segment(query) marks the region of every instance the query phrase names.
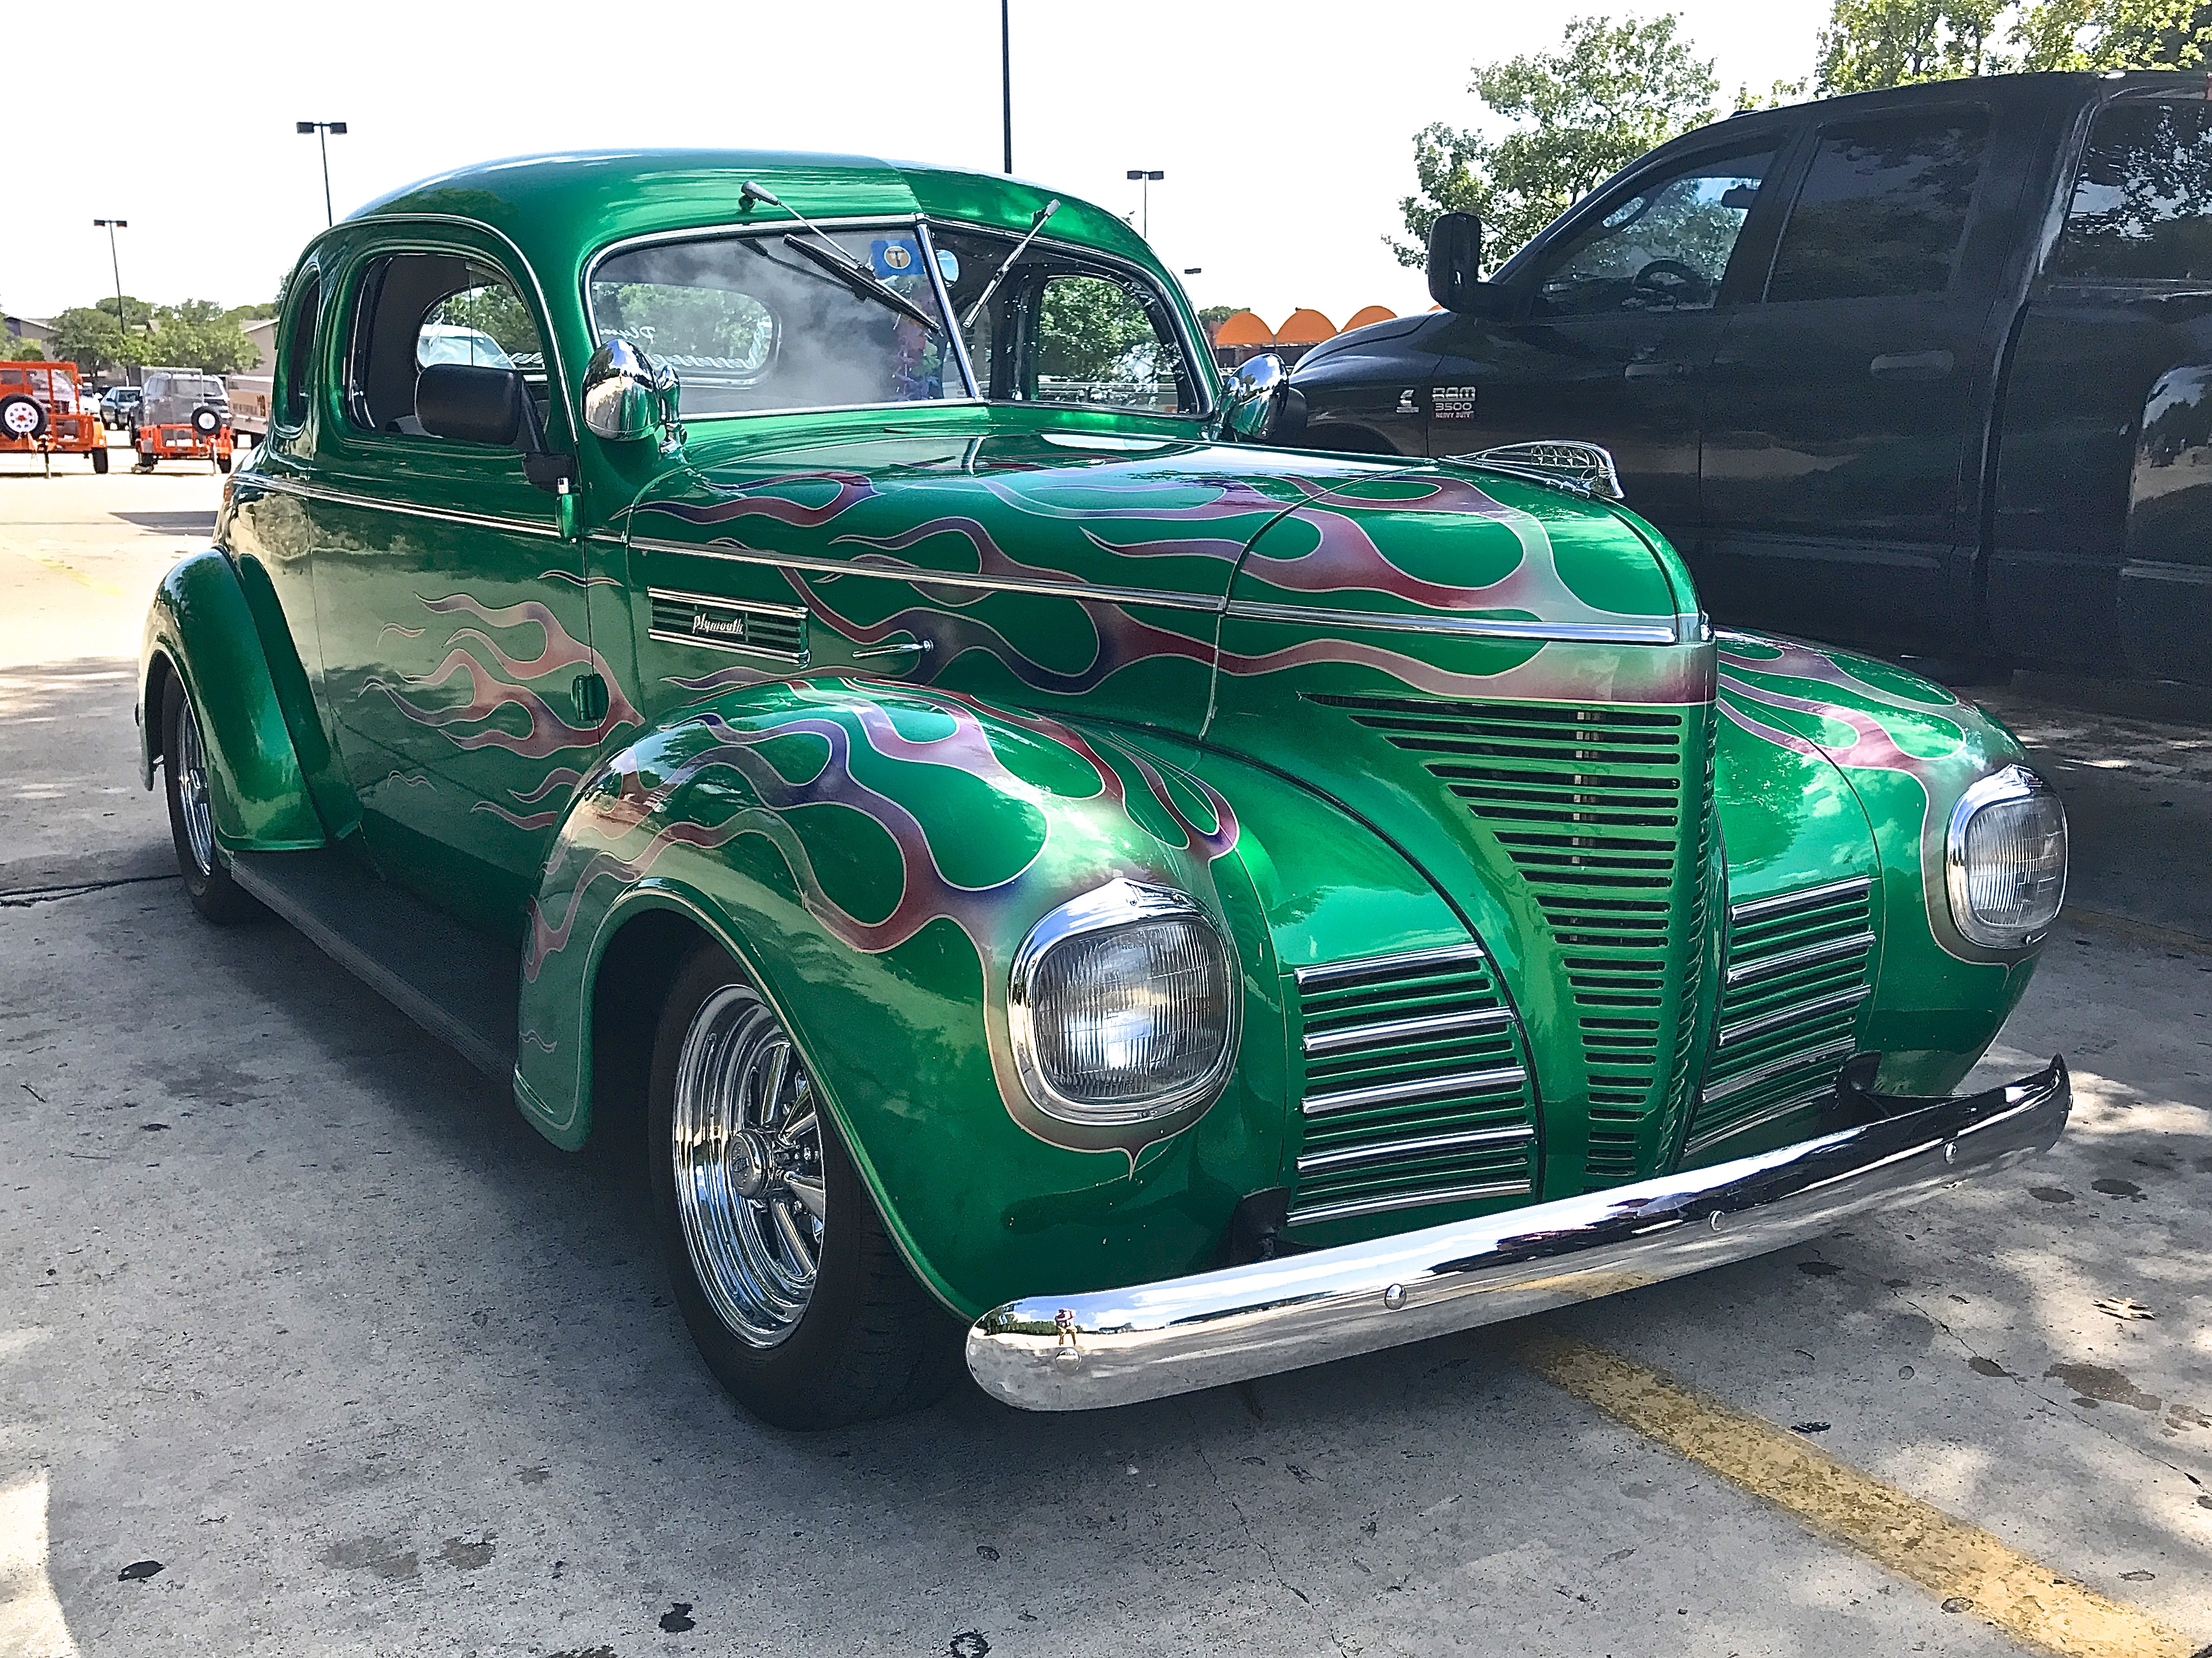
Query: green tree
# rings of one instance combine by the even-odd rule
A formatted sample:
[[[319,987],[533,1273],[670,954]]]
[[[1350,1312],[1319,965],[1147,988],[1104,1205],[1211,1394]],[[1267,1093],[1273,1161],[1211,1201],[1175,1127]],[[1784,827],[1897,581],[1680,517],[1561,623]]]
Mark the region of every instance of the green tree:
[[[1158,339],[1145,313],[1120,284],[1097,278],[1069,276],[1052,281],[1045,288],[1040,312],[1036,367],[1042,375],[1081,380],[1149,376],[1152,366],[1127,361],[1139,349],[1154,346]]]
[[[1474,212],[1484,221],[1486,262],[1495,267],[1576,200],[1645,151],[1714,118],[1715,81],[1711,59],[1698,60],[1671,15],[1644,21],[1595,16],[1570,21],[1559,50],[1478,67],[1470,88],[1494,113],[1517,125],[1503,138],[1434,123],[1414,137],[1417,191],[1399,203],[1411,241],[1384,239],[1401,264],[1415,267],[1425,262],[1426,239],[1437,216],[1447,211]]]
[[[2212,64],[2212,6],[2192,0],[2039,0],[2025,7],[2013,30],[2011,38],[2024,49],[2020,67],[2031,70],[2109,71],[2135,70],[2195,70]]]
[[[0,361],[32,361],[46,360],[46,354],[42,345],[38,342],[10,334],[0,334]]]
[[[1818,94],[1830,95],[2002,71],[2015,66],[1991,48],[2006,8],[2002,0],[1832,0],[1829,26],[1819,33],[1814,82]]]
[[[54,319],[56,332],[52,345],[57,355],[74,361],[82,371],[92,372],[106,363],[133,368],[150,361],[147,350],[153,307],[125,295],[124,314],[130,325],[127,330],[118,325],[117,302],[112,297],[91,306],[68,308]]]

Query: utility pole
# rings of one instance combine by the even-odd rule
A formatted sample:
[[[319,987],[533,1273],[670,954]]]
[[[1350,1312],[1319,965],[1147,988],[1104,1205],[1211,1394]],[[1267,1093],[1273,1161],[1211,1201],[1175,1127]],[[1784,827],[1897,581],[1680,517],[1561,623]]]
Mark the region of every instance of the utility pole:
[[[1003,171],[1009,175],[1013,172],[1013,153],[1012,147],[1009,0],[1001,0],[1002,96],[1004,152]]]
[[[1141,234],[1149,242],[1149,183],[1164,179],[1164,174],[1163,170],[1131,169],[1127,171],[1127,178],[1132,181],[1141,181],[1143,210]]]
[[[325,188],[326,226],[335,224],[328,165],[327,137],[331,135],[344,135],[349,129],[345,121],[315,121],[300,120],[295,123],[296,133],[302,135],[313,132],[317,134],[320,148],[323,178]]]
[[[111,246],[111,259],[118,306],[118,332],[125,331],[128,327],[119,275],[119,257],[117,251],[115,230],[128,227],[129,222],[125,219],[96,218],[92,222],[96,228],[105,228],[108,230]]]

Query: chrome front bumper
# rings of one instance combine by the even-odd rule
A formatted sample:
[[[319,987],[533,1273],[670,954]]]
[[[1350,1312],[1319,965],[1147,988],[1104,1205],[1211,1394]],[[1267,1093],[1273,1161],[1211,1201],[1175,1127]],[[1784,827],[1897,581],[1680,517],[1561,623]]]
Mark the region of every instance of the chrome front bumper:
[[[2051,1146],[2070,1111],[2070,1083],[2061,1059],[2046,1069],[2021,1081],[1972,1096],[1925,1103],[1854,1096],[1860,1106],[1897,1113],[1798,1145],[1659,1179],[1376,1240],[1128,1288],[1008,1303],[976,1321],[966,1338],[967,1364],[984,1391],[1013,1406],[1033,1410],[1093,1409],[1214,1387],[1594,1299],[1792,1245],[1875,1206],[1905,1202]]]

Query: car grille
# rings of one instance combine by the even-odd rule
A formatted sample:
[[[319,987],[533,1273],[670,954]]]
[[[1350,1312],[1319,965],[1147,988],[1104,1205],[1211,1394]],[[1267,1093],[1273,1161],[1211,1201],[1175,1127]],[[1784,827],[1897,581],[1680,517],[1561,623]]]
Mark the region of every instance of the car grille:
[[[1480,945],[1470,944],[1297,969],[1304,1080],[1301,1145],[1289,1223],[1292,1227],[1395,1210],[1527,1194],[1534,1189],[1536,1139],[1522,1035]]]
[[[1692,1066],[1695,998],[1705,931],[1702,873],[1711,845],[1711,721],[1691,710],[1315,695],[1414,756],[1491,831],[1526,884],[1559,950],[1571,993],[1584,1066],[1590,1127],[1584,1189],[1628,1181],[1655,1164],[1686,1100]]]
[[[1854,1052],[1853,1033],[1859,1005],[1871,993],[1869,980],[1875,940],[1870,915],[1871,878],[1863,877],[1731,905],[1727,965],[1711,1048],[1685,1154],[1801,1108],[1828,1093],[1841,1064]]]

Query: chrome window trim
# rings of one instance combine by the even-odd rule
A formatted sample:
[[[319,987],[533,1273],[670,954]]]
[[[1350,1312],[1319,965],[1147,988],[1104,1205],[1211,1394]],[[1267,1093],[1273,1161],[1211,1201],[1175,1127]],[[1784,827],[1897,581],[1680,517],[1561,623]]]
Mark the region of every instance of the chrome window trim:
[[[1019,578],[992,578],[961,573],[899,568],[763,551],[726,544],[694,544],[634,536],[628,542],[632,548],[652,553],[711,557],[763,567],[847,577],[868,576],[924,586],[947,586],[984,592],[1004,592],[1096,602],[1148,604],[1218,614],[1223,606],[1219,598],[1156,590],[1091,585],[1072,580],[1066,584]]]
[[[361,495],[265,472],[254,474],[255,482],[269,489],[336,506],[390,513],[400,515],[556,540],[565,540],[556,524],[473,513]]]
[[[1148,1122],[1218,1094],[1234,1069],[1240,1045],[1242,996],[1236,953],[1210,914],[1188,894],[1173,888],[1118,878],[1054,908],[1033,926],[1017,951],[1009,972],[1006,1008],[1008,1033],[1018,1073],[1031,1102],[1048,1116],[1079,1126],[1121,1126]],[[1199,922],[1220,950],[1224,976],[1226,1017],[1223,1049],[1209,1070],[1190,1084],[1137,1102],[1122,1102],[1100,1106],[1069,1099],[1053,1086],[1036,1058],[1033,1008],[1029,993],[1037,969],[1054,950],[1073,938],[1136,923],[1167,918]]]
[[[2066,859],[2061,868],[2057,909],[2051,921],[2041,927],[2017,932],[1990,926],[1973,914],[1966,889],[1966,836],[1972,820],[1988,806],[2043,795],[2057,801],[2058,796],[2038,774],[2015,762],[1980,778],[1966,789],[1954,807],[1947,825],[1944,862],[1947,896],[1953,921],[1964,938],[1985,949],[2007,951],[2027,949],[2048,935],[2063,909],[2068,878],[2070,873],[2070,839],[2061,800],[2061,835],[2068,841]]]
[[[685,414],[686,422],[865,410],[932,408],[956,402],[1009,407],[1096,410],[1203,424],[1215,416],[1218,402],[1217,389],[1204,366],[1212,364],[1211,351],[1200,352],[1194,346],[1176,289],[1134,261],[1079,243],[1040,234],[1031,246],[1091,259],[1127,270],[1161,293],[1203,407],[1189,413],[1133,410],[1099,405],[1010,400],[999,404],[980,393],[962,341],[957,358],[970,393],[967,398],[933,399],[923,404],[899,403],[804,406]],[[591,301],[592,285],[600,265],[610,258],[643,246],[728,236],[788,231],[798,224],[795,219],[755,219],[641,234],[605,245],[585,262],[580,295],[589,339],[596,349],[600,330]],[[911,226],[927,241],[928,226],[1018,241],[1017,233],[955,219],[933,219],[917,210],[905,214],[880,214],[811,221],[823,229],[833,231],[890,226]],[[960,330],[945,299],[933,246],[928,254],[933,293],[939,294],[949,332],[957,337]]]
[[[1369,630],[1454,635],[1522,641],[1670,646],[1678,643],[1678,629],[1673,616],[1662,623],[1578,623],[1348,610],[1237,599],[1228,604],[1225,613],[1236,619],[1354,627]]]

